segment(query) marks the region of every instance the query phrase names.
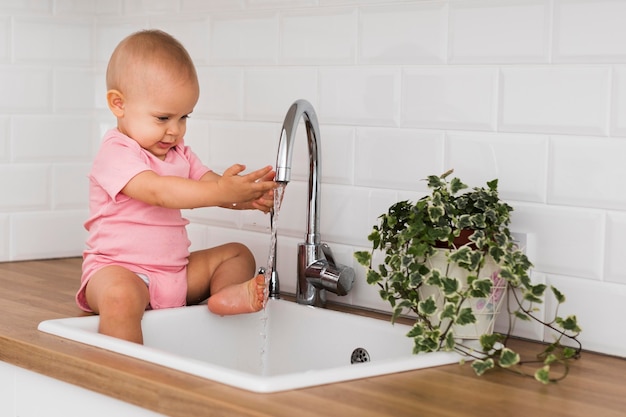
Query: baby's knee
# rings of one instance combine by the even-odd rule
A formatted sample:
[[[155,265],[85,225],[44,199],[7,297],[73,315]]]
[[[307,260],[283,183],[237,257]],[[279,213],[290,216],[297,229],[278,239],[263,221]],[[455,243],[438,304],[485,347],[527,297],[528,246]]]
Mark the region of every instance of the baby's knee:
[[[128,308],[133,309],[137,306],[139,306],[143,303],[145,299],[144,295],[134,289],[134,288],[122,285],[113,285],[108,287],[102,292],[98,298],[99,300],[100,308],[107,307],[111,309],[120,311]]]
[[[124,315],[145,310],[149,302],[149,294],[147,286],[142,281],[140,286],[134,282],[127,282],[119,281],[114,283],[106,283],[109,285],[100,285],[90,282],[87,286],[87,299],[91,308],[100,314],[117,314]]]
[[[232,242],[224,245],[227,254],[226,258],[236,258],[240,257],[246,259],[254,259],[254,256],[250,249],[245,245],[241,243],[237,242]]]

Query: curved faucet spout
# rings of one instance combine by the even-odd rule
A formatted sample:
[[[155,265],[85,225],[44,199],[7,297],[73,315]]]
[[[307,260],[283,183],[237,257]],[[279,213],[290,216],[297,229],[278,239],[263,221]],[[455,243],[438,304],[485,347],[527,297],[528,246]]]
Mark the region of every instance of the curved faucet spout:
[[[354,278],[354,272],[352,268],[335,263],[331,250],[327,245],[321,243],[319,212],[320,214],[321,154],[317,116],[311,104],[304,100],[297,100],[289,109],[286,115],[280,135],[276,167],[275,181],[284,183],[288,183],[291,179],[291,172],[292,160],[296,131],[299,121],[303,118],[306,128],[309,159],[308,202],[307,227],[305,242],[298,244],[298,252],[296,298],[297,303],[310,305],[323,306],[326,300],[326,289],[339,295],[345,295],[351,288]],[[278,276],[272,273],[270,288],[278,288]],[[270,296],[278,297],[270,291]]]
[[[305,121],[307,137],[309,160],[309,198],[307,221],[306,242],[312,244],[320,244],[319,227],[320,191],[321,153],[319,138],[319,127],[317,117],[313,107],[307,100],[296,100],[289,109],[285,117],[281,131],[278,148],[275,181],[287,183],[291,180],[291,173],[292,159],[297,127],[301,118]]]

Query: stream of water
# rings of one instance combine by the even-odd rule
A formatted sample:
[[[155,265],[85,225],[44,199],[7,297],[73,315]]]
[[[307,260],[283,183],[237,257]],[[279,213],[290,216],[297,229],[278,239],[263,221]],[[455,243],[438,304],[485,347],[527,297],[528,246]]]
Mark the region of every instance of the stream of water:
[[[277,236],[277,226],[284,193],[287,183],[279,183],[279,185],[274,192],[274,205],[271,226],[271,235],[270,246],[267,264],[265,271],[265,288],[264,305],[261,320],[261,353],[260,357],[261,374],[265,376],[266,370],[267,325],[268,315],[266,308],[269,296],[269,284],[273,272],[274,262],[274,257],[276,252]]]
[[[269,284],[273,272],[274,258],[276,252],[277,236],[277,225],[285,189],[286,187],[286,183],[279,183],[279,185],[274,192],[274,207],[272,216],[271,235],[270,246],[267,264],[265,271],[265,296],[264,305],[266,305],[269,294]]]

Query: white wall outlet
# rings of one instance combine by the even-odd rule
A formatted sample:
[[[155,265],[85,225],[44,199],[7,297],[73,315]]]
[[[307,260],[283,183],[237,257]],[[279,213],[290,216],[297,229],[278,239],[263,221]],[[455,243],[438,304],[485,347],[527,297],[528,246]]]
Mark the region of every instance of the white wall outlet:
[[[526,233],[518,232],[511,232],[511,237],[512,235],[513,240],[520,249],[526,254],[527,252],[527,235]]]

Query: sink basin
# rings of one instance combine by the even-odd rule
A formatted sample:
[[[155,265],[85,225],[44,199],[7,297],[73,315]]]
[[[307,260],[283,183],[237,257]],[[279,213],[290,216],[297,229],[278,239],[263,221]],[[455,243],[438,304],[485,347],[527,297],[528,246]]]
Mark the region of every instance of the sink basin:
[[[41,322],[38,327],[41,331],[143,360],[250,391],[267,393],[287,390],[460,362],[460,355],[450,352],[440,352],[412,355],[412,340],[405,336],[411,326],[398,324],[392,325],[387,321],[319,308],[304,306],[286,300],[269,300],[265,309],[257,313],[223,317],[210,313],[205,305],[150,311],[145,313],[142,323],[144,338],[144,346],[97,333],[99,316],[58,319]]]

